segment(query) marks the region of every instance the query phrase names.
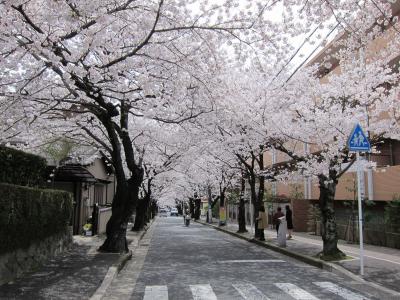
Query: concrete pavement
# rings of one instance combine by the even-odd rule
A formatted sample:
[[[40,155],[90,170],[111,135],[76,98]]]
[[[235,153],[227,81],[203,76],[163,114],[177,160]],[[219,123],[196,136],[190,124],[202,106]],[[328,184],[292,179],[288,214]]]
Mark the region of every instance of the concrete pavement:
[[[38,270],[28,273],[12,282],[0,286],[0,299],[26,299],[30,300],[51,299],[88,299],[95,295],[94,300],[103,294],[102,288],[107,289],[107,277],[114,277],[120,266],[124,261],[126,255],[104,253],[99,253],[95,250],[103,243],[105,236],[96,236],[92,237],[74,236],[74,242],[71,249],[49,260]],[[127,237],[131,248],[136,247],[144,232],[133,232],[129,231]]]
[[[339,241],[339,248],[347,254],[351,258],[343,261],[333,262],[333,266],[338,266],[338,271],[348,271],[348,275],[354,275],[353,278],[357,277],[360,281],[365,280],[372,283],[377,288],[387,289],[400,298],[400,250],[396,249],[369,245],[364,245],[364,258],[365,274],[363,277],[359,276],[359,244],[349,244],[345,241]],[[320,236],[311,235],[306,233],[294,233],[293,239],[287,241],[287,246],[284,250],[294,254],[298,254],[315,259],[315,255],[322,250],[322,241]],[[266,241],[265,244],[268,245],[278,246],[275,230],[265,230]],[[229,223],[225,226],[218,227],[219,229],[231,232],[236,232],[238,228],[237,223]],[[239,235],[252,240],[253,236],[250,226],[247,226],[248,232]],[[217,220],[214,219],[213,226],[217,226]]]

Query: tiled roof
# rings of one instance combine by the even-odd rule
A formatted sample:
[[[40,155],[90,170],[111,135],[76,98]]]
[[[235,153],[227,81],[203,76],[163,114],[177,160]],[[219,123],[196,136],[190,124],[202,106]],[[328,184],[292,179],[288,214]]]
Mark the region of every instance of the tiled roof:
[[[83,166],[75,164],[69,164],[71,165],[66,165],[58,167],[59,168],[50,167],[48,168],[49,174],[48,178],[53,180],[54,179],[54,181],[73,182],[97,182],[97,179],[86,169]],[[54,173],[54,178],[50,175]]]

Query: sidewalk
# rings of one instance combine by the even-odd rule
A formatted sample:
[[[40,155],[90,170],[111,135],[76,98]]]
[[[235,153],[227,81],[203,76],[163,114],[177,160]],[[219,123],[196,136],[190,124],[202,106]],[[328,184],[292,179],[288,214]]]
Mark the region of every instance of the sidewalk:
[[[39,270],[25,274],[25,276],[17,279],[13,282],[0,286],[0,299],[88,299],[98,290],[100,286],[104,286],[105,277],[110,276],[110,270],[115,269],[127,259],[128,255],[124,255],[109,253],[98,253],[97,249],[104,242],[105,235],[92,237],[74,236],[73,245],[69,250],[47,261]],[[130,248],[137,246],[144,232],[133,232],[129,230],[127,234],[128,243],[130,243]]]
[[[393,293],[397,292],[400,300],[400,249],[396,249],[369,245],[364,245],[364,271],[365,275],[361,278],[359,275],[359,244],[349,244],[345,241],[339,241],[339,248],[348,255],[352,259],[336,262],[327,263],[315,258],[315,255],[322,250],[322,241],[320,236],[311,235],[306,233],[294,233],[292,240],[287,240],[287,245],[285,249],[278,246],[276,235],[276,231],[271,229],[265,230],[266,242],[254,241],[252,231],[250,226],[246,226],[248,231],[247,233],[237,234],[238,224],[228,223],[227,225],[218,227],[218,219],[213,219],[213,223],[211,226],[216,227],[220,230],[230,233],[265,246],[273,250],[278,251],[325,269],[331,266],[338,271],[355,279],[364,280],[372,284],[375,284],[377,288],[383,287],[383,289],[388,289],[393,291]],[[202,219],[201,223],[206,224]]]

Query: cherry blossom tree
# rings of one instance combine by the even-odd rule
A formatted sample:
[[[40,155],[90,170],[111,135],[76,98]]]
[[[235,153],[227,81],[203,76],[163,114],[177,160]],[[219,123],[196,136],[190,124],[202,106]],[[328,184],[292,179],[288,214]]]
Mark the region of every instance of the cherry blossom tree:
[[[278,86],[285,71],[276,73],[289,63],[294,50],[290,38],[307,34],[334,18],[345,28],[355,12],[365,9],[359,3],[348,1],[307,1],[303,0],[283,1],[244,1],[226,0],[216,3],[174,0],[144,1],[121,0],[115,1],[54,1],[50,0],[18,1],[0,1],[2,16],[0,23],[0,85],[1,109],[10,116],[0,123],[1,139],[5,140],[28,130],[26,120],[41,122],[51,132],[54,128],[65,129],[71,136],[88,136],[93,144],[108,152],[116,172],[117,189],[111,218],[107,225],[107,239],[101,247],[102,251],[118,252],[127,251],[126,228],[128,220],[138,203],[145,172],[143,162],[145,158],[137,141],[149,119],[167,124],[183,124],[200,117],[203,129],[228,137],[223,145],[235,145],[233,153],[242,154],[265,146],[269,136],[279,136],[265,113],[269,108],[264,109],[259,103],[266,100],[265,89],[269,90],[268,96],[280,94],[271,88]],[[256,68],[261,75],[253,78],[251,89],[239,84],[242,90],[232,87],[237,83],[233,78],[223,79],[227,75],[222,72],[225,65],[242,66],[235,71],[238,79],[244,71]],[[389,4],[380,2],[365,12],[362,20],[374,19],[378,13],[384,16],[383,24],[391,17]],[[281,92],[290,99],[293,92],[288,88]],[[224,112],[223,126],[219,125],[221,114],[217,108]],[[292,120],[282,119],[287,121],[286,126],[291,126]],[[227,95],[233,95],[232,99],[223,99]]]
[[[132,142],[136,134],[135,129],[129,127],[131,118],[149,118],[163,122],[183,122],[212,109],[212,76],[225,51],[217,52],[223,42],[236,41],[234,47],[236,54],[245,58],[246,50],[253,51],[248,45],[253,44],[256,34],[246,35],[242,32],[252,33],[257,27],[253,12],[254,4],[245,9],[237,10],[237,2],[227,1],[219,5],[211,5],[180,1],[115,1],[111,3],[102,1],[67,1],[63,2],[39,0],[35,1],[4,1],[0,3],[4,17],[1,22],[2,72],[8,76],[1,84],[3,97],[15,97],[16,101],[29,103],[36,111],[58,111],[61,118],[70,113],[82,115],[77,125],[97,144],[109,152],[116,172],[117,184],[116,196],[113,202],[113,214],[107,226],[107,239],[100,249],[114,252],[127,251],[126,234],[126,224],[136,205],[144,174],[141,157],[138,157]],[[200,14],[192,11],[195,6]]]

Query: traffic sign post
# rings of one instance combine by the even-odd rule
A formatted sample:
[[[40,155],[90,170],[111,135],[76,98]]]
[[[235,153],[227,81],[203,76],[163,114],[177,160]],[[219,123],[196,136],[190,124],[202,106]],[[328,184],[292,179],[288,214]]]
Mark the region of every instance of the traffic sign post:
[[[362,167],[360,163],[360,156],[359,152],[370,152],[371,148],[368,138],[364,133],[360,125],[358,123],[354,128],[348,140],[348,147],[350,151],[356,151],[357,174],[358,196],[358,208],[359,230],[360,256],[360,273],[363,277],[364,273],[364,262],[363,255],[364,257],[363,240],[363,223],[362,204],[363,196],[361,184],[362,184],[362,176],[364,176]]]
[[[350,151],[361,152],[369,152],[371,148],[368,138],[364,133],[360,125],[358,123],[354,128],[348,140],[348,146]]]

